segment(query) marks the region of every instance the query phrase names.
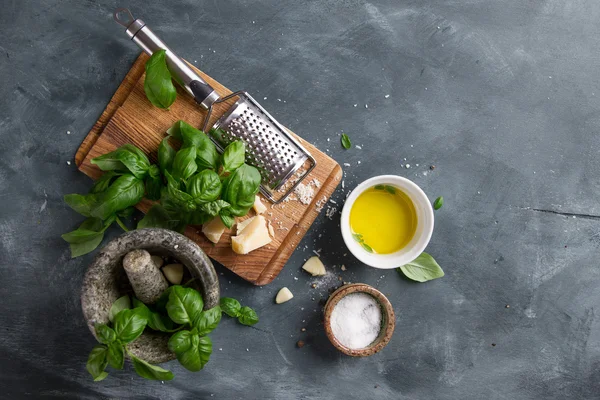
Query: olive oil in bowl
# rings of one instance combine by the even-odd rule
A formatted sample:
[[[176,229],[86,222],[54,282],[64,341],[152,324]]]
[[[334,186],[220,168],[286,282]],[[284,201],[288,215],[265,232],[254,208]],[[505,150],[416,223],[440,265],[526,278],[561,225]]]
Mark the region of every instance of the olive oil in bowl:
[[[367,189],[358,196],[351,208],[349,220],[353,238],[369,253],[384,254],[394,253],[402,249],[411,241],[415,234],[417,226],[417,214],[412,200],[401,190],[395,186],[379,184]]]

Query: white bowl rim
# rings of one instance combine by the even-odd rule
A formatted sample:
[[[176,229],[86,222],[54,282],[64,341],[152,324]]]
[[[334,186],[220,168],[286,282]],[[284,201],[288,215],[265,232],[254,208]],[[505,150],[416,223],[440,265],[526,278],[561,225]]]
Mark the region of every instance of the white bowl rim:
[[[404,265],[417,258],[427,246],[433,233],[434,221],[433,209],[427,196],[419,186],[407,178],[395,175],[380,175],[368,179],[359,184],[350,194],[347,198],[342,211],[340,224],[342,236],[346,245],[352,254],[363,263],[379,269],[391,269]],[[403,191],[411,200],[416,208],[418,221],[417,232],[407,246],[397,252],[389,254],[378,254],[368,253],[353,239],[349,221],[350,211],[357,197],[366,190],[378,184],[386,184],[394,186]]]

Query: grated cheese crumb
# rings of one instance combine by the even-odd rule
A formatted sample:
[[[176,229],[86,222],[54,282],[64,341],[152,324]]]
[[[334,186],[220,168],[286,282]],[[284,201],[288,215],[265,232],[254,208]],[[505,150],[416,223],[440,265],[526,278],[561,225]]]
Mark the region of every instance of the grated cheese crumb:
[[[343,163],[344,166],[349,167],[352,165],[349,163]]]
[[[306,205],[310,204],[314,196],[314,192],[313,188],[307,185],[301,183],[296,187],[294,191],[298,197],[298,199],[301,203]]]

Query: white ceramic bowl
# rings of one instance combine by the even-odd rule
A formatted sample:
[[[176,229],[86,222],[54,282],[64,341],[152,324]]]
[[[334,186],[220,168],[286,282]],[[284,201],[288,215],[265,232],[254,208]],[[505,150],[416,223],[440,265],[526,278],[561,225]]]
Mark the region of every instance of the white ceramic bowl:
[[[364,263],[375,268],[388,269],[399,267],[417,258],[428,245],[433,231],[434,221],[433,209],[429,200],[421,188],[408,179],[394,175],[382,175],[368,179],[357,186],[346,199],[341,216],[341,231],[345,244],[354,256]],[[407,195],[413,202],[417,218],[417,226],[414,236],[406,246],[397,252],[388,254],[375,254],[367,252],[352,236],[350,225],[350,211],[358,196],[368,189],[379,184],[386,184],[396,187]]]

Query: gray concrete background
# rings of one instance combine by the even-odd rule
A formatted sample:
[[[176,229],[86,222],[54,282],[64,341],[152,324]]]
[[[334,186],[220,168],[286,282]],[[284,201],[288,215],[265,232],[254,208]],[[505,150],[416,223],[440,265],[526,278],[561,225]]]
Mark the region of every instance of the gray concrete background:
[[[599,249],[600,245],[599,88],[600,2],[579,0],[497,1],[460,0],[400,1],[172,1],[170,5],[147,1],[0,1],[0,299],[0,398],[57,398],[264,399],[600,399]],[[203,372],[192,374],[171,362],[176,378],[170,382],[149,382],[136,377],[130,366],[95,385],[84,366],[94,340],[85,327],[79,304],[79,290],[90,255],[70,260],[68,248],[59,235],[74,228],[83,219],[62,203],[63,194],[88,191],[91,181],[68,162],[139,53],[110,15],[117,6],[128,6],[182,55],[231,88],[245,88],[282,122],[350,168],[345,166],[345,190],[338,189],[333,198],[340,200],[360,181],[378,174],[399,174],[417,182],[432,200],[443,194],[446,204],[436,215],[436,228],[428,250],[446,270],[445,278],[424,284],[411,283],[394,272],[368,269],[346,253],[338,231],[339,216],[332,221],[321,215],[280,276],[269,287],[253,287],[219,266],[223,294],[237,297],[258,310],[261,320],[254,330],[226,320],[212,336],[216,352]],[[328,279],[311,289],[312,279],[300,270],[302,261],[320,247],[326,267],[346,280],[372,284],[388,295],[398,315],[397,330],[385,351],[366,359],[351,359],[336,352],[323,334],[319,302],[338,281]],[[286,285],[296,294],[292,301],[279,307],[272,303],[277,290]],[[338,141],[342,130],[363,148],[344,151]],[[294,347],[300,338],[308,343],[301,350]],[[332,266],[346,264],[346,273]],[[107,237],[120,234],[115,226]]]

